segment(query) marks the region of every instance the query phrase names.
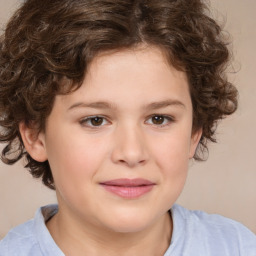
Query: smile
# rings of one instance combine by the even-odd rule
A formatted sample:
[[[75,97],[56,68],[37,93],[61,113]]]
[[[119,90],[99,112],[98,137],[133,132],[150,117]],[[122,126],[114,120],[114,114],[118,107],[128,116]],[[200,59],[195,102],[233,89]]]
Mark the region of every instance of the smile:
[[[101,186],[109,192],[113,193],[114,194],[123,198],[129,199],[133,199],[138,198],[145,194],[150,192],[156,184],[147,180],[143,179],[115,179],[117,180],[113,180],[100,183]]]

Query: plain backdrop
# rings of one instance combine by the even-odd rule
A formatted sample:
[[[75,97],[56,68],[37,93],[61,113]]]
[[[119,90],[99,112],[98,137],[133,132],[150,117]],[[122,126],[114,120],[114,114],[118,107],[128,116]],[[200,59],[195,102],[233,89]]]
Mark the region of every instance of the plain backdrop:
[[[210,152],[208,160],[202,163],[192,162],[185,189],[177,202],[190,209],[199,209],[211,213],[217,213],[239,221],[256,233],[256,120],[255,116],[256,112],[256,49],[256,21],[255,16],[256,0],[212,0],[211,5],[215,17],[226,23],[225,28],[231,35],[233,42],[232,46],[234,55],[233,67],[240,72],[229,74],[230,80],[236,84],[240,93],[239,108],[236,114],[224,120],[219,126],[217,132],[218,144],[210,144]],[[54,192],[44,187],[40,181],[34,180],[24,168],[21,161],[13,166],[6,166],[0,162],[0,238],[4,236],[9,229],[33,217],[36,210],[39,206],[56,202]],[[0,0],[0,25],[2,29],[10,16],[22,1],[15,0]]]

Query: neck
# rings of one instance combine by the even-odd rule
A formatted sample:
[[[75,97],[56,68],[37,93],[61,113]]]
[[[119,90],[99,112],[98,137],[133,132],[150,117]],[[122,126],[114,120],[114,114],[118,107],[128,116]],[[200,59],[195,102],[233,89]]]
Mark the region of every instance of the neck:
[[[124,233],[117,232],[93,225],[82,223],[81,222],[62,215],[61,208],[58,213],[46,224],[52,236],[56,243],[65,255],[72,256],[88,255],[95,256],[104,255],[113,256],[117,256],[121,255],[126,256],[134,256],[139,255],[158,256],[163,255],[170,245],[172,230],[172,220],[170,214],[167,213],[159,218],[156,222],[144,229],[136,232]]]

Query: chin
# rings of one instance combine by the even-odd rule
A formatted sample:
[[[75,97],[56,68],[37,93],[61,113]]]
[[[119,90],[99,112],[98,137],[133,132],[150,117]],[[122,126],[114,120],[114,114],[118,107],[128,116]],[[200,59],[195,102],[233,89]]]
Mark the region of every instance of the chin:
[[[117,215],[113,214],[109,220],[107,220],[108,224],[107,225],[109,228],[115,232],[120,233],[134,233],[142,231],[148,228],[148,227],[154,223],[155,219],[153,216],[146,216],[141,211],[140,215],[137,211],[135,212],[130,214],[126,212],[127,213],[121,214],[121,213]]]

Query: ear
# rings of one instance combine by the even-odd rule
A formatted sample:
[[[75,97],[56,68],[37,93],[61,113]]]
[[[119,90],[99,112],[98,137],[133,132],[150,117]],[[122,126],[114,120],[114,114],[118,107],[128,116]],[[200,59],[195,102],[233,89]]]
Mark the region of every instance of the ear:
[[[43,132],[38,132],[38,130],[34,127],[33,126],[29,127],[23,122],[22,121],[19,125],[19,130],[26,150],[33,159],[39,162],[43,162],[47,160],[47,155],[45,145],[45,136]]]
[[[189,159],[192,159],[196,151],[197,147],[202,135],[202,128],[199,129],[192,133],[190,147],[189,155]]]

